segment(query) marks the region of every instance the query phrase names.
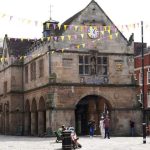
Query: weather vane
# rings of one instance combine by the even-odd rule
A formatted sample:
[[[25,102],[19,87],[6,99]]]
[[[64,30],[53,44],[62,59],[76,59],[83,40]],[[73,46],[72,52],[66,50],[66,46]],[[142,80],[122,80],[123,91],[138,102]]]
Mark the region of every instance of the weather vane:
[[[52,16],[51,18],[52,14],[52,5],[50,3],[50,20],[52,20]]]

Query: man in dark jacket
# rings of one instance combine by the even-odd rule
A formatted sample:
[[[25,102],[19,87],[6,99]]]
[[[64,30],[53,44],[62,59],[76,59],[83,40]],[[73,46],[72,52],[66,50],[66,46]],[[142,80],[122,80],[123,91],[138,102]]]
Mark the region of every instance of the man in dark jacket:
[[[135,122],[131,120],[130,121],[130,135],[133,136],[134,136],[134,134]]]
[[[108,116],[108,114],[104,120],[104,124],[105,132],[105,137],[104,138],[108,137],[109,140],[110,138],[110,120]]]

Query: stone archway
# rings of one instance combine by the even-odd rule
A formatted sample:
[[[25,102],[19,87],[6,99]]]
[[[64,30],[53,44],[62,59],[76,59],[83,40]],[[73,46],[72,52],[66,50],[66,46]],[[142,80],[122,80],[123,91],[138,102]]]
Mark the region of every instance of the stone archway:
[[[29,100],[26,100],[25,105],[25,116],[24,129],[24,135],[30,135],[31,133],[31,118],[30,105]]]
[[[39,101],[38,116],[38,134],[42,136],[42,134],[43,136],[46,131],[46,113],[45,102],[43,97],[41,97]]]
[[[31,111],[31,135],[38,135],[38,115],[37,108],[37,104],[35,99],[32,100]]]
[[[76,126],[76,130],[79,135],[85,135],[89,134],[88,123],[88,121],[93,120],[95,121],[96,127],[95,134],[100,134],[99,125],[100,117],[103,115],[109,114],[110,118],[111,116],[111,106],[108,102],[107,100],[100,96],[92,95],[88,95],[81,99],[76,106],[75,114]]]

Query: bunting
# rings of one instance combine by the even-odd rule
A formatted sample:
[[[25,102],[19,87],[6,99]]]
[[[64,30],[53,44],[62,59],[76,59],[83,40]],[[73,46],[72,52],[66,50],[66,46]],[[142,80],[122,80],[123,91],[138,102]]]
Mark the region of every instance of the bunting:
[[[35,25],[35,26],[40,25],[40,27],[43,23],[42,21],[27,19],[29,18],[22,18],[11,15],[5,14],[7,13],[0,12],[0,19],[8,18],[8,21],[17,20],[22,22],[20,23],[24,23],[31,24],[31,23]],[[138,27],[139,29],[140,23],[135,23],[131,24],[118,26],[117,27],[122,30],[125,29],[129,30],[129,29]],[[70,31],[74,26],[74,28],[76,31],[79,27],[78,25],[64,25],[63,24],[64,30],[66,30],[68,26],[69,26]],[[109,30],[110,30],[110,28],[116,27],[114,26],[109,25],[107,26],[102,27],[104,28],[104,31]],[[86,28],[86,26],[84,25],[82,26],[80,26],[80,31],[82,32],[84,27]],[[56,24],[51,23],[54,29],[56,29]],[[48,29],[50,27],[50,23],[48,23],[46,25]],[[58,24],[58,28],[60,29],[61,25],[62,24]],[[145,25],[145,28],[150,27],[150,25]]]
[[[73,45],[75,46],[71,48],[77,48],[78,49],[87,47],[85,48],[91,48],[96,47],[96,41],[105,40],[103,39],[108,39],[112,40],[115,35],[115,38],[118,37],[118,33],[114,33],[112,36],[112,34],[108,36],[106,36],[102,38],[99,38],[94,40],[93,39],[91,43],[87,42],[88,43],[80,43]],[[22,61],[24,58],[25,60],[25,58],[30,60],[30,59],[38,57],[45,54],[49,54],[49,51],[44,53],[42,52],[40,53],[32,54],[21,56],[14,58],[13,57],[13,61],[17,61],[18,60]],[[59,51],[63,53],[65,50],[69,50],[70,48],[71,47],[65,47],[67,48],[62,48],[54,50],[51,51],[51,54],[55,54],[54,53]],[[7,62],[8,60],[8,58],[1,57],[0,60],[2,62]],[[12,59],[11,57],[10,59]]]

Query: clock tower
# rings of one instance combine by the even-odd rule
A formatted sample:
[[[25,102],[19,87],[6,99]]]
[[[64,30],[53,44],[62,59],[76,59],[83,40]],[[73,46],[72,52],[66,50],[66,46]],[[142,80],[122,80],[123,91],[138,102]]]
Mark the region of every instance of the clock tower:
[[[59,22],[51,19],[43,23],[43,37],[46,38],[51,36],[55,36],[57,27]]]

